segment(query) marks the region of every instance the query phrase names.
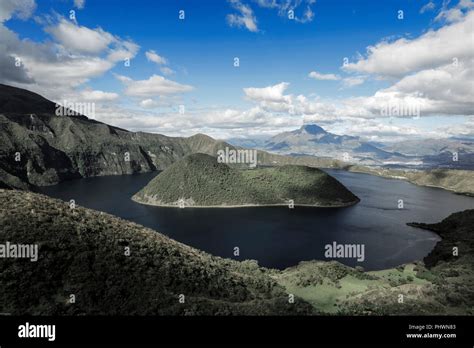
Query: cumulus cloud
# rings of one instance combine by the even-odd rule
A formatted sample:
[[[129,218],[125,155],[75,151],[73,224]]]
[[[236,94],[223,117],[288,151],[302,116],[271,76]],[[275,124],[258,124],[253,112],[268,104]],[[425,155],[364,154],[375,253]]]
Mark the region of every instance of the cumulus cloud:
[[[267,138],[282,132],[293,130],[304,124],[313,123],[320,123],[326,130],[339,134],[347,134],[360,136],[375,141],[405,139],[409,137],[418,137],[422,135],[431,135],[419,127],[391,124],[379,119],[368,119],[346,116],[341,116],[332,120],[327,120],[322,114],[294,115],[290,117],[286,114],[273,112],[257,105],[248,109],[230,108],[220,108],[188,109],[177,117],[177,111],[165,112],[157,112],[120,108],[114,105],[98,105],[96,109],[96,119],[104,122],[113,124],[126,129],[137,131],[156,132],[174,136],[188,136],[198,133],[204,133],[219,139],[238,138]],[[152,109],[156,104],[152,101],[142,101]]]
[[[257,106],[248,109],[212,107],[200,109],[186,108],[185,114],[178,114],[178,110],[159,112],[152,110],[140,110],[119,107],[116,105],[110,104],[97,106],[95,112],[97,120],[135,131],[142,131],[160,133],[173,136],[188,136],[198,133],[204,133],[219,139],[224,139],[234,137],[272,136],[282,131],[295,129],[301,126],[303,120],[299,117],[289,118],[283,115],[276,115]]]
[[[402,38],[392,42],[387,41],[383,41],[373,46],[367,47],[367,57],[361,57],[357,62],[348,64],[342,67],[345,70],[360,73],[372,74],[382,77],[402,77],[414,72],[425,69],[434,68],[452,62],[454,58],[462,60],[473,56],[474,12],[472,11],[465,15],[461,21],[444,26],[437,30],[431,30],[417,38],[410,40],[411,39]]]
[[[72,52],[76,53],[97,54],[104,51],[110,44],[116,40],[114,36],[100,28],[92,29],[82,26],[76,24],[63,18],[61,18],[58,24],[46,28],[45,31],[52,35],[61,45]]]
[[[55,101],[60,100],[66,95],[71,95],[76,88],[92,79],[103,75],[114,67],[119,60],[126,58],[133,58],[140,47],[133,42],[124,40],[107,32],[100,28],[92,29],[67,20],[59,16],[54,18],[36,22],[46,25],[45,32],[51,35],[51,40],[40,42],[20,39],[16,33],[6,27],[5,23],[0,23],[0,81],[38,92],[50,99]],[[2,11],[2,18],[6,18],[16,13],[31,14],[35,2],[17,1],[18,8],[9,7],[8,14]],[[0,6],[4,6],[9,2],[2,2]]]
[[[341,110],[333,103],[322,101],[317,98],[309,98],[303,95],[283,94],[290,85],[286,82],[281,82],[281,83],[274,85],[261,88],[252,87],[243,89],[246,99],[250,100],[258,104],[259,108],[267,111],[285,114],[291,116],[300,115],[298,116],[311,115],[324,119],[335,118],[339,117]]]
[[[374,98],[389,99],[393,102],[403,103],[404,100],[410,100],[410,103],[417,103],[420,107],[422,114],[468,115],[474,114],[474,99],[471,97],[474,89],[474,58],[468,60],[460,61],[456,64],[448,64],[438,68],[424,70],[412,75],[407,76],[388,88],[380,91],[375,94]]]
[[[461,11],[473,7],[473,1],[462,0],[453,8],[447,9],[445,4],[444,9],[439,13],[445,13],[456,8],[462,12],[456,22],[452,18],[442,27],[437,30],[431,30],[417,38],[411,39],[402,38],[392,42],[384,41],[374,46],[369,46],[367,57],[362,57],[356,62],[342,67],[347,71],[370,74],[377,77],[397,79],[390,87],[379,90],[371,96],[355,98],[345,101],[349,105],[356,103],[360,107],[364,108],[367,115],[380,116],[380,111],[388,105],[409,106],[415,106],[419,109],[422,116],[439,115],[472,115],[474,111],[474,101],[472,97],[474,86],[472,82],[474,78],[474,11]],[[445,17],[451,16],[446,13]]]
[[[34,0],[2,0],[0,3],[0,23],[8,20],[14,16],[24,20],[30,18],[34,12],[36,8],[36,4]]]
[[[113,49],[108,50],[107,60],[116,63],[120,61],[123,61],[127,59],[131,59],[135,57],[138,52],[140,47],[132,41],[116,40]]]
[[[445,21],[449,23],[454,22],[461,21],[464,17],[467,11],[471,10],[474,6],[474,1],[470,0],[460,0],[456,6],[448,8],[450,1],[444,1],[441,9],[435,19],[435,21]]]
[[[281,83],[271,86],[261,88],[257,88],[253,87],[245,88],[243,90],[247,98],[251,100],[257,101],[261,101],[280,102],[287,101],[289,97],[284,95],[284,91],[289,87],[289,83],[285,82],[281,82]]]
[[[236,13],[226,15],[227,21],[230,26],[240,27],[244,27],[248,30],[252,32],[258,32],[257,19],[252,10],[249,6],[244,4],[239,0],[229,0],[231,6],[238,12]]]
[[[18,66],[15,64],[18,64],[16,57],[11,56],[0,53],[0,80],[5,83],[16,83],[29,84],[35,81],[30,77],[22,64]],[[0,51],[2,48],[2,44],[0,44]],[[0,27],[0,35],[2,31]]]
[[[338,75],[332,74],[323,74],[315,71],[311,71],[308,75],[308,77],[318,80],[331,80],[336,81],[334,80],[339,80],[342,78]]]
[[[178,83],[167,79],[158,75],[152,75],[148,80],[134,80],[128,77],[120,75],[115,75],[117,79],[125,85],[125,94],[136,97],[144,97],[142,98],[164,95],[178,94],[191,91],[194,89],[192,86]]]

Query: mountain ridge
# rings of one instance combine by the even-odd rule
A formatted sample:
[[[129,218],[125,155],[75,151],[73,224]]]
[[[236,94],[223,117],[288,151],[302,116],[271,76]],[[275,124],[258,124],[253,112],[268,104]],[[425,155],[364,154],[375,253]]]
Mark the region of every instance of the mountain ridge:
[[[184,156],[193,153],[200,152],[215,156],[218,150],[227,147],[234,149],[238,148],[221,140],[217,140],[203,134],[197,134],[186,138],[180,137],[171,137],[159,134],[129,131],[94,120],[82,115],[72,116],[57,116],[54,111],[55,104],[35,93],[5,85],[0,85],[0,129],[2,133],[0,140],[0,187],[7,188],[32,189],[36,186],[52,185],[65,180],[97,176],[130,174],[162,170]],[[295,163],[299,163],[302,159],[292,159],[259,151],[260,163],[265,165]],[[329,160],[313,158],[306,160],[317,166],[333,166],[336,162]],[[31,104],[27,108],[21,104]],[[41,112],[35,111],[36,105]]]
[[[121,175],[162,170],[181,158],[189,154],[199,152],[215,156],[217,151],[225,148],[238,149],[243,148],[202,134],[198,134],[185,138],[142,132],[133,132],[93,120],[81,115],[75,116],[56,116],[54,111],[45,113],[35,112],[22,113],[15,109],[30,98],[34,99],[31,103],[46,103],[46,111],[55,104],[35,93],[5,85],[0,86],[0,188],[15,188],[25,190],[34,190],[36,186],[53,185],[66,180],[105,175]],[[322,168],[332,168],[365,173],[392,178],[402,178],[423,186],[435,186],[461,193],[474,194],[474,180],[469,171],[454,169],[440,169],[436,171],[419,171],[414,175],[410,172],[373,167],[354,165],[349,162],[329,157],[319,157],[295,153],[291,156],[268,152],[258,148],[258,166],[301,165]],[[16,104],[6,102],[10,95],[26,95],[25,99],[16,99]],[[453,180],[460,176],[464,179],[462,185],[453,185]],[[444,163],[452,163],[451,156],[445,155]],[[460,159],[464,162],[464,154],[460,153]],[[31,107],[23,111],[34,111]],[[129,161],[124,160],[127,152]],[[45,110],[45,106],[41,106],[39,110]],[[370,141],[370,145],[378,145]],[[441,182],[440,175],[444,178]]]

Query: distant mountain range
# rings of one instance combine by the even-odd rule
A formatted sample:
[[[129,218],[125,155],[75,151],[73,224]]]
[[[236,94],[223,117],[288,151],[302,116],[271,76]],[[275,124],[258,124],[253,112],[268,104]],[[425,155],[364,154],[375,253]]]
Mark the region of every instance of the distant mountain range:
[[[194,153],[203,153],[216,156],[218,150],[239,148],[238,142],[230,143],[199,134],[188,137],[169,137],[164,135],[140,132],[132,132],[81,116],[56,116],[54,103],[30,91],[0,84],[0,188],[32,189],[36,186],[52,185],[69,179],[107,175],[119,175],[163,170],[185,156]],[[462,168],[473,169],[472,141],[464,139],[452,139],[463,146],[459,151],[459,162],[453,162],[449,147],[433,148],[433,154],[422,156],[399,154],[387,144],[365,142],[356,137],[334,135],[315,125],[309,125],[293,132],[288,132],[266,141],[258,140],[258,166],[301,165],[320,168],[335,168],[406,180],[420,185],[441,187],[456,192],[474,194],[474,177],[469,170],[449,170]],[[405,167],[412,160],[421,158],[422,164],[414,169],[445,168],[415,173],[410,170],[395,170],[391,168],[379,168],[396,159],[403,159]],[[316,148],[332,149],[332,153],[319,150],[320,157],[307,154],[317,154]],[[291,140],[300,147],[292,149]],[[343,162],[345,152],[350,159]],[[369,167],[360,164],[377,164]],[[407,142],[407,146],[417,147]],[[283,146],[286,137],[287,146]],[[360,163],[354,163],[360,157]]]
[[[387,159],[395,157],[403,158],[404,156],[400,154],[391,153],[378,148],[370,143],[361,141],[359,137],[344,135],[337,135],[326,131],[318,125],[312,124],[302,126],[300,129],[279,134],[269,139],[265,144],[265,149],[287,154],[308,154],[320,157],[329,157],[347,161],[354,161],[366,164],[375,164]]]
[[[30,189],[35,186],[53,185],[62,181],[76,178],[109,175],[119,175],[154,171],[164,169],[184,156],[198,152],[216,156],[217,150],[235,147],[223,141],[217,140],[203,134],[198,134],[188,137],[169,137],[164,135],[129,131],[102,123],[84,116],[55,116],[56,104],[35,93],[22,89],[0,84],[0,187]],[[322,167],[340,167],[342,163],[313,157],[299,158],[287,157],[271,154],[264,151],[258,151],[258,163],[262,165],[301,164]]]
[[[365,141],[361,137],[346,135],[339,135],[328,132],[316,124],[307,124],[296,130],[281,133],[267,140],[235,139],[228,140],[233,144],[243,146],[253,143],[255,147],[279,154],[296,156],[307,155],[337,159],[346,162],[364,165],[379,165],[395,167],[410,167],[431,168],[436,167],[466,169],[474,169],[474,139],[449,138],[445,139],[424,139],[410,140],[397,143],[386,143]],[[453,161],[453,155],[456,151],[458,155],[458,161]]]

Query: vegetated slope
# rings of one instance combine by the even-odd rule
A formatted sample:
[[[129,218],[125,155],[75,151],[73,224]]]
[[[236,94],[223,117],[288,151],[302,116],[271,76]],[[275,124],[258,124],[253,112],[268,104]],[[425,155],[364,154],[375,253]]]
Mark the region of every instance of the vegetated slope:
[[[438,224],[410,223],[409,225],[434,231],[442,237],[433,250],[424,260],[390,269],[368,272],[348,267],[336,262],[327,262],[319,261],[303,262],[296,266],[274,274],[273,277],[291,293],[302,298],[310,303],[320,312],[349,315],[474,315],[474,234],[472,228],[474,224],[474,210],[465,210],[451,215]],[[453,253],[454,247],[458,247],[458,254]]]
[[[474,209],[470,209],[452,214],[440,222],[435,224],[417,223],[409,223],[410,226],[416,227],[432,231],[440,235],[442,239],[424,260],[428,267],[434,267],[443,262],[457,262],[461,259],[470,257],[470,262],[474,262]],[[458,255],[453,254],[453,247],[458,247]],[[474,272],[474,268],[470,269]]]
[[[406,180],[414,184],[422,186],[437,187],[452,191],[461,194],[470,195],[474,195],[474,171],[468,170],[446,169],[418,170],[401,170],[359,166],[351,165],[346,167],[343,169],[353,172],[365,173],[390,178]]]
[[[0,243],[39,244],[39,258],[35,263],[27,259],[0,258],[0,312],[16,315],[30,314],[37,315],[193,315],[278,315],[309,314],[313,311],[310,305],[296,298],[295,303],[289,303],[288,296],[276,282],[268,276],[268,271],[251,261],[239,262],[212,256],[172,240],[155,231],[104,213],[80,207],[71,209],[67,203],[34,193],[14,190],[0,190],[0,226]],[[179,302],[179,294],[184,294],[184,303]],[[75,303],[70,302],[71,294],[75,295]],[[126,248],[131,252],[127,257]]]
[[[157,176],[144,188],[132,198],[137,201],[148,204],[178,206],[181,200],[185,206],[228,206],[251,205],[288,205],[289,200],[293,200],[295,205],[333,206],[343,206],[357,203],[358,199],[338,181],[319,169],[301,166],[282,166],[269,168],[243,169],[232,168],[223,163],[218,163],[217,158],[206,154],[197,153],[188,156],[170,166]]]

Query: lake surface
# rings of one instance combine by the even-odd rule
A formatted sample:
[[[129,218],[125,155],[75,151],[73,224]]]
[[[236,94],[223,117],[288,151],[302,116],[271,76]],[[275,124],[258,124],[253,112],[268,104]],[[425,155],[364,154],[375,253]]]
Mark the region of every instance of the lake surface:
[[[366,270],[382,269],[421,259],[431,251],[440,237],[430,232],[406,226],[406,222],[438,222],[453,212],[474,208],[474,198],[457,195],[441,189],[422,187],[398,180],[394,180],[363,174],[334,170],[325,170],[340,181],[362,200],[356,206],[342,208],[307,208],[297,207],[290,209],[283,207],[232,208],[220,209],[188,208],[181,209],[148,206],[135,203],[130,198],[150,181],[157,173],[89,178],[65,182],[53,186],[41,188],[39,192],[67,201],[74,199],[76,204],[109,213],[154,229],[176,240],[218,256],[233,258],[238,260],[256,259],[261,266],[283,269],[297,264],[301,261],[317,259],[324,260],[325,245],[334,243],[365,244],[365,262],[358,262],[354,259],[336,259],[344,264],[352,266],[362,265]],[[403,199],[404,209],[398,209],[398,199]],[[233,256],[235,247],[240,248],[240,257]]]

